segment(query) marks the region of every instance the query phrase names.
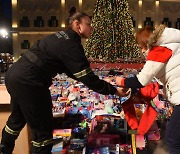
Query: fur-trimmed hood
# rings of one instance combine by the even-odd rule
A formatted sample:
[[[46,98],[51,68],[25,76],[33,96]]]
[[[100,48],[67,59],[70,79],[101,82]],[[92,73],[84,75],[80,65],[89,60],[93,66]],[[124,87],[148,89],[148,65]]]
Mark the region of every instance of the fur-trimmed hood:
[[[163,45],[171,43],[180,43],[180,30],[172,28],[168,28],[164,25],[161,25],[157,27],[153,32],[153,33],[149,39],[148,45],[149,49],[150,49],[155,46],[158,46],[163,44]]]

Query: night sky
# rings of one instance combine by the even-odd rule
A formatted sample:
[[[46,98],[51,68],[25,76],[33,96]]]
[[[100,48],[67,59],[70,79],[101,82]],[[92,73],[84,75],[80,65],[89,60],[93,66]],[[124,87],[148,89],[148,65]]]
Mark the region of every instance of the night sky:
[[[11,9],[11,0],[0,0],[0,28],[4,28],[4,27],[8,30],[12,29],[11,28],[12,17],[11,12],[12,12]],[[10,33],[8,39],[3,39],[5,38],[0,37],[0,52],[7,52],[11,54],[13,54],[12,41],[12,33]]]
[[[0,12],[1,10],[0,14],[1,13],[0,17],[6,18],[7,19],[11,19],[12,15],[11,14],[11,0],[0,0]]]

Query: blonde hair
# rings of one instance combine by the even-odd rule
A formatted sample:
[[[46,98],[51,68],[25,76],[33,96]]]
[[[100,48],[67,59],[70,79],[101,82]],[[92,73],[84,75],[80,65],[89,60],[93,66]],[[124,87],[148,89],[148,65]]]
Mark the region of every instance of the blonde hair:
[[[158,26],[154,29],[153,27],[147,26],[143,28],[138,31],[137,30],[136,37],[136,41],[139,45],[140,46],[145,49],[150,49],[155,46],[156,43],[162,34],[164,30],[166,27],[166,26],[162,24]]]
[[[149,37],[148,44],[148,48],[150,49],[154,46],[155,46],[156,43],[161,36],[163,32],[166,27],[166,26],[162,24],[158,26],[157,26],[153,32],[153,34]]]
[[[149,39],[150,37],[153,32],[154,28],[153,30],[153,27],[147,26],[143,28],[136,32],[135,39],[136,37],[136,42],[137,42],[139,46],[145,49],[149,48],[148,47],[148,45]]]

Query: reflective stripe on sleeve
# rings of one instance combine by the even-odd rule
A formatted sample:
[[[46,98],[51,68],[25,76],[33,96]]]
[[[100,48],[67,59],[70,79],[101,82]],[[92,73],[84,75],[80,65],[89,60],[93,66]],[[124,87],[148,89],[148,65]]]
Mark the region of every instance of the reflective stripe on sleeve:
[[[5,131],[10,134],[13,135],[19,135],[20,131],[15,131],[11,129],[6,125],[5,127]]]
[[[53,139],[51,137],[51,139],[40,142],[31,141],[33,142],[30,142],[34,145],[32,146],[39,147],[40,147],[48,145],[53,143]]]
[[[80,72],[73,74],[76,78],[80,78],[86,75],[91,72],[92,72],[92,70],[89,66],[89,68],[87,68],[83,70]]]

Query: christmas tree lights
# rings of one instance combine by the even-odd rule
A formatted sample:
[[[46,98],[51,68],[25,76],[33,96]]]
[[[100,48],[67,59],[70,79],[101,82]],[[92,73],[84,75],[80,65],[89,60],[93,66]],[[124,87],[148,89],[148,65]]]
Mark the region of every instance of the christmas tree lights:
[[[96,4],[92,20],[93,31],[91,36],[87,42],[86,43],[85,51],[88,58],[93,62],[105,62],[103,63],[112,62],[140,62],[141,60],[139,49],[135,41],[133,24],[127,0],[98,0]]]

